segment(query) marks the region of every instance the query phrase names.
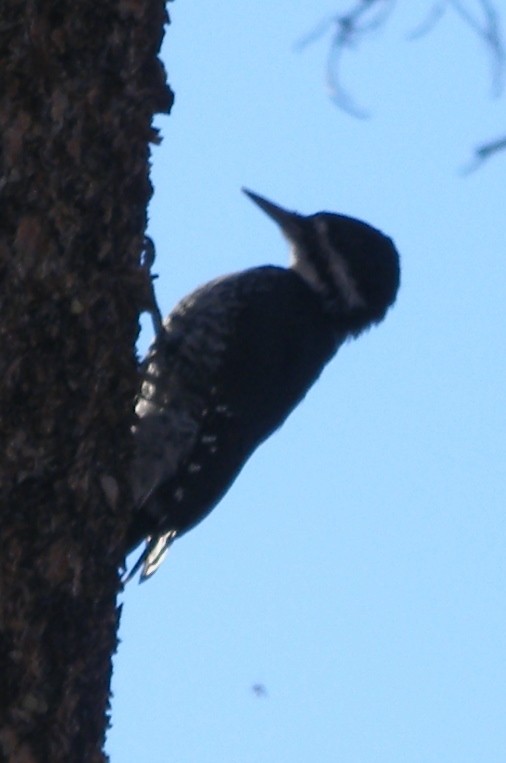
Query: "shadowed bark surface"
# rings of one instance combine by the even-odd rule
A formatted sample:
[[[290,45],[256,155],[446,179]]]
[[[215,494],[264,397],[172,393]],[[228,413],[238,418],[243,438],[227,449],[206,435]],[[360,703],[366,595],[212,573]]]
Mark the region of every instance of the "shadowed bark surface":
[[[129,426],[136,385],[135,343],[138,312],[146,305],[148,277],[141,265],[147,204],[152,192],[148,176],[149,141],[157,140],[151,125],[153,112],[169,110],[173,100],[157,57],[166,13],[162,0],[2,0],[0,7],[0,337],[0,760],[12,763],[103,762],[102,747],[107,724],[111,657],[116,647],[118,568],[123,559],[123,532],[130,507],[126,477],[130,452]]]

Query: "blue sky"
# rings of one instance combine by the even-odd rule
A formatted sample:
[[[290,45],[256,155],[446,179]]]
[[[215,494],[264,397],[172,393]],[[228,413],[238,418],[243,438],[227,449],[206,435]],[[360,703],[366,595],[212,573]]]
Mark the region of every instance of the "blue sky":
[[[154,197],[150,212],[150,233],[157,247],[158,298],[165,313],[189,290],[217,275],[260,264],[287,262],[287,246],[273,223],[238,191],[244,185],[284,206],[307,214],[326,209],[362,218],[394,238],[402,257],[402,284],[397,303],[382,325],[342,348],[292,418],[254,456],[228,494],[207,520],[174,545],[161,570],[147,584],[127,586],[113,680],[112,726],[107,747],[113,763],[150,759],[150,763],[279,763],[282,759],[297,763],[503,763],[506,758],[506,593],[504,296],[506,287],[504,196],[506,154],[500,154],[470,176],[459,174],[474,146],[504,132],[504,99],[490,100],[490,59],[472,32],[450,13],[423,39],[409,43],[405,37],[423,18],[427,3],[399,4],[386,28],[347,54],[341,68],[348,89],[372,117],[361,122],[337,110],[324,91],[327,37],[297,54],[292,46],[323,17],[350,7],[340,2],[242,2],[220,8],[194,1],[172,3],[163,55],[177,99],[170,118],[157,118],[164,140],[153,152]],[[151,339],[148,321],[139,346],[143,352]],[[265,694],[257,697],[253,685],[265,686]]]

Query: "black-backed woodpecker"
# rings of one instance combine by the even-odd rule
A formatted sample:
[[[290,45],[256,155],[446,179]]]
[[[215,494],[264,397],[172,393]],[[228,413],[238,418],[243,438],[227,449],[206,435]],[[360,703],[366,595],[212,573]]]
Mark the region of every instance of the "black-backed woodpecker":
[[[245,189],[246,195],[277,223],[293,247],[290,267],[260,266],[214,280],[185,297],[167,317],[144,362],[140,392],[136,404],[135,440],[136,454],[131,473],[135,510],[127,535],[128,552],[145,540],[146,546],[128,579],[142,566],[141,581],[155,573],[171,543],[202,520],[223,497],[256,447],[281,425],[299,403],[343,342],[382,320],[396,296],[400,280],[399,257],[392,240],[362,221],[325,211],[307,216],[288,211]]]

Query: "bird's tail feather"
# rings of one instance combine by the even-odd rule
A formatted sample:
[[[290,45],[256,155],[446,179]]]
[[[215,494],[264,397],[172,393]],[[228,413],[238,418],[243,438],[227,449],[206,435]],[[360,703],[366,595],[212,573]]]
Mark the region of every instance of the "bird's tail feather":
[[[139,579],[139,583],[143,582],[153,575],[157,570],[164,560],[169,549],[177,534],[176,530],[172,529],[163,535],[148,537],[145,548],[128,574],[124,577],[123,581],[124,585],[134,578],[140,568],[142,567],[141,573]]]

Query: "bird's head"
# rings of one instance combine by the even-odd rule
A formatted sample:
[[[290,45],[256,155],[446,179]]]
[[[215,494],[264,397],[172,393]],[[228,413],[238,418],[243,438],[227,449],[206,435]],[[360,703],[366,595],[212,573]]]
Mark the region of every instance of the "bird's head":
[[[378,230],[363,222],[347,216],[325,212],[305,216],[287,210],[248,190],[243,189],[247,196],[277,223],[292,246],[292,257],[291,268],[316,292],[320,295],[327,311],[335,316],[340,323],[346,322],[350,331],[356,335],[369,325],[380,321],[395,300],[400,280],[399,255],[391,239]]]

